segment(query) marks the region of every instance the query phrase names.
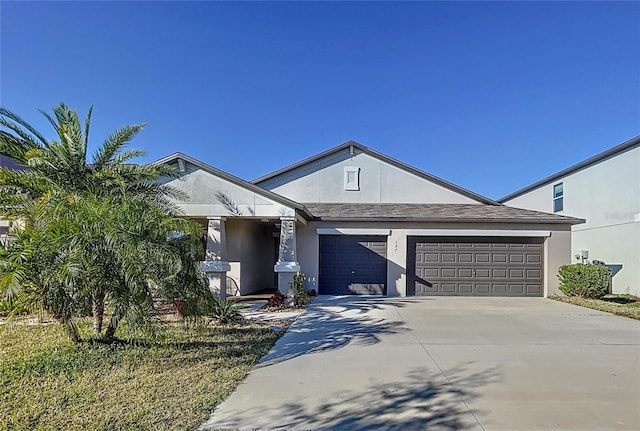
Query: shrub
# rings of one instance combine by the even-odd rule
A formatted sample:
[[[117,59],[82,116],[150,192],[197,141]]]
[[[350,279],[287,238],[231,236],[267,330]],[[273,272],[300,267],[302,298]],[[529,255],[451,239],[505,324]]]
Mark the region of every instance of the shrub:
[[[298,271],[294,276],[293,287],[294,301],[294,305],[299,307],[303,307],[307,305],[309,301],[309,297],[308,293],[304,287],[304,274]]]
[[[4,300],[0,300],[0,316],[6,316],[10,314],[13,310],[13,305],[9,300],[5,299]]]
[[[276,292],[270,297],[268,301],[268,305],[271,307],[280,307],[278,308],[284,307],[285,303],[286,303],[287,297],[284,295],[278,290],[276,290]]]
[[[220,300],[215,300],[211,311],[211,315],[221,323],[228,323],[239,320],[243,317],[238,306],[235,302],[227,299],[222,299]]]
[[[34,310],[34,302],[33,295],[30,295],[24,292],[20,292],[12,297],[11,299],[7,298],[0,300],[0,316],[7,316],[12,315],[14,316],[31,314]]]
[[[560,267],[558,276],[560,283],[559,289],[567,296],[577,296],[585,298],[599,299],[605,296],[608,292],[612,274],[608,267],[602,265],[582,264],[572,264],[568,265],[564,265]]]

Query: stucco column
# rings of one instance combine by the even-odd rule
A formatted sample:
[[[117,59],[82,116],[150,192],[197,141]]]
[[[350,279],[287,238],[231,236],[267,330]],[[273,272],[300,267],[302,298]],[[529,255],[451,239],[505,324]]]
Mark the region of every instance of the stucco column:
[[[203,264],[203,268],[209,281],[209,287],[214,295],[222,299],[226,298],[226,274],[230,269],[230,265],[227,260],[226,247],[225,217],[208,217],[207,239],[206,248],[205,260]]]
[[[293,283],[293,277],[300,269],[300,265],[297,261],[296,236],[295,221],[295,216],[280,217],[280,230],[279,251],[278,260],[274,267],[274,271],[278,274],[278,288],[280,292],[287,296],[292,297],[289,285]]]

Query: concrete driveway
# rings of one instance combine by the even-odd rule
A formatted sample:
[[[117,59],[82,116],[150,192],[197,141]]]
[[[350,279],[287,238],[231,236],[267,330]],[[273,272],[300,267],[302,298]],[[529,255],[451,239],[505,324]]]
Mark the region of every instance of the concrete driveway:
[[[431,298],[319,297],[260,362],[231,396],[214,411],[203,429],[282,429],[293,430],[326,429],[345,430],[368,429],[405,430],[640,430],[640,322],[541,298]]]

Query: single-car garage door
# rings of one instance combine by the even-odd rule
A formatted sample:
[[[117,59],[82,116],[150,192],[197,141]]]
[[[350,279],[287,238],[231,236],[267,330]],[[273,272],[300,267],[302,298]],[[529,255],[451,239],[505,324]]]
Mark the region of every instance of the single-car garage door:
[[[328,294],[345,295],[354,294],[369,294],[382,295],[386,294],[386,237],[372,236],[358,236],[326,235],[320,237],[320,253],[319,294]]]
[[[543,258],[543,238],[527,238],[475,237],[471,238],[449,237],[431,237],[427,238],[409,238],[407,255],[408,295],[473,296],[543,296]]]

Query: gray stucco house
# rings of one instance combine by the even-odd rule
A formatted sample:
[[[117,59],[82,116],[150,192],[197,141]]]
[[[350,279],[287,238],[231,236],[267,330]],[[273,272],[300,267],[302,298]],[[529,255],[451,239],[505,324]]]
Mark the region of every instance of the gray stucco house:
[[[215,289],[225,292],[230,282],[243,294],[277,286],[285,293],[295,271],[302,271],[306,277],[306,287],[315,289],[321,294],[378,294],[392,296],[435,295],[494,296],[545,296],[558,293],[557,273],[559,266],[570,262],[571,227],[584,221],[577,218],[503,205],[354,142],[350,141],[250,182],[236,177],[181,153],[175,153],[156,162],[175,165],[182,174],[180,178],[164,181],[188,195],[188,200],[180,203],[185,215],[202,223],[206,236],[206,270]]]
[[[640,296],[640,135],[610,149],[532,184],[502,198],[498,202],[515,207],[577,217],[586,219],[586,223],[572,226],[572,246],[571,255],[574,262],[584,260],[599,261],[609,266],[613,273],[612,289],[614,293],[629,293]]]

